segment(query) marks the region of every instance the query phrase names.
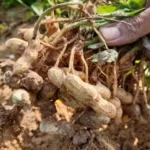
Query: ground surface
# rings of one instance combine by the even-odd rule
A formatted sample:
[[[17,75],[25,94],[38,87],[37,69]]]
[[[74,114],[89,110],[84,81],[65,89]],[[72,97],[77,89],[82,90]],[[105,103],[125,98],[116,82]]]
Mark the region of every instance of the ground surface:
[[[49,116],[54,112],[53,107],[50,101],[38,101],[36,105],[33,106],[29,109],[20,109],[16,108],[16,110],[12,112],[11,111],[12,104],[10,99],[11,93],[11,89],[5,85],[0,82],[0,100],[4,101],[0,107],[0,149],[3,150],[27,150],[25,149],[31,150],[35,149],[40,150],[71,150],[73,149],[71,140],[67,138],[46,134],[39,132],[39,124],[41,119],[45,118]],[[116,149],[121,150],[150,150],[150,128],[149,123],[141,122],[127,118],[124,122],[118,125],[111,123],[107,126],[100,128],[100,135],[104,136],[107,142],[115,145]],[[32,21],[28,22],[23,22],[21,18],[24,18],[24,12],[23,8],[17,8],[6,11],[0,8],[0,24],[5,26],[8,28],[5,32],[1,30],[0,34],[0,60],[5,59],[15,59],[14,55],[5,49],[4,41],[9,38],[16,36],[16,32],[19,28],[23,27],[27,27],[31,25]],[[82,145],[77,148],[82,149]],[[0,80],[2,77],[0,74]]]

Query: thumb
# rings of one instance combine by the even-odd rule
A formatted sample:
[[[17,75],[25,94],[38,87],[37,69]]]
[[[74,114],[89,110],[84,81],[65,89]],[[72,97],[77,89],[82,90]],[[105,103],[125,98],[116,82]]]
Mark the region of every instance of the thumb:
[[[107,44],[111,46],[118,46],[131,43],[135,41],[141,37],[149,33],[150,33],[150,8],[148,8],[139,15],[135,17],[127,19],[126,19],[122,22],[116,24],[116,23],[103,27],[100,29],[103,35],[106,40]]]

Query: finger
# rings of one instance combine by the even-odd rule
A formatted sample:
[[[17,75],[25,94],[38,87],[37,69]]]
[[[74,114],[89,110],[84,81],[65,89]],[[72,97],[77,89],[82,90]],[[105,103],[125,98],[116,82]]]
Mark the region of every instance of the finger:
[[[150,7],[150,0],[147,0],[146,4],[146,8]]]
[[[139,15],[133,18],[125,19],[124,21],[127,23],[121,22],[117,24],[116,23],[105,27],[101,28],[101,31],[103,35],[106,40],[108,45],[113,46],[117,46],[131,43],[135,41],[141,37],[149,33],[150,33],[150,8],[148,8]]]

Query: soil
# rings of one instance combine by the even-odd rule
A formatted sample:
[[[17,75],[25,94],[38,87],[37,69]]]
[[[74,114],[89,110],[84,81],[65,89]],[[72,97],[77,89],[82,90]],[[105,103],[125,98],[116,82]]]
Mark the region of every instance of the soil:
[[[116,124],[111,121],[109,125],[103,126],[99,129],[99,134],[97,135],[104,138],[99,141],[96,141],[95,140],[93,146],[90,146],[93,134],[89,131],[81,130],[75,133],[73,138],[66,137],[44,133],[42,133],[39,129],[40,122],[44,119],[51,116],[55,110],[53,103],[51,101],[45,100],[43,101],[37,100],[36,104],[30,107],[19,108],[13,105],[11,99],[10,99],[12,91],[10,88],[1,81],[0,82],[0,103],[1,101],[0,110],[0,150],[31,150],[35,149],[40,150],[71,150],[75,149],[79,150],[86,149],[88,150],[88,146],[84,146],[87,142],[91,150],[100,150],[106,149],[103,145],[105,143],[109,145],[107,149],[123,150],[150,150],[150,129],[149,122],[142,121],[138,121],[130,118],[126,116],[123,117],[123,122],[120,124]],[[16,36],[16,32],[19,28],[31,26],[33,21],[24,23],[20,21],[23,17],[23,13],[19,13],[16,17],[12,17],[10,20],[8,17],[4,17],[14,10],[7,11],[0,8],[0,23],[6,25],[10,29],[1,35],[0,44],[0,60],[7,59],[15,60],[15,56],[10,51],[6,51],[5,48],[4,41],[9,38]],[[15,8],[15,13],[23,9],[18,7],[20,8]],[[0,80],[2,80],[2,73],[0,76]],[[11,25],[15,22],[15,25]],[[99,144],[95,143],[99,142]]]

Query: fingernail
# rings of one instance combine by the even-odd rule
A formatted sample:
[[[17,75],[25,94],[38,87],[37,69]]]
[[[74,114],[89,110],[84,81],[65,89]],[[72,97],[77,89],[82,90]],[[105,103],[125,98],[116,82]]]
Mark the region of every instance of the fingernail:
[[[116,27],[107,27],[109,28],[105,27],[100,29],[102,30],[101,31],[105,39],[109,41],[115,40],[119,38],[120,38],[121,34],[120,30]]]

